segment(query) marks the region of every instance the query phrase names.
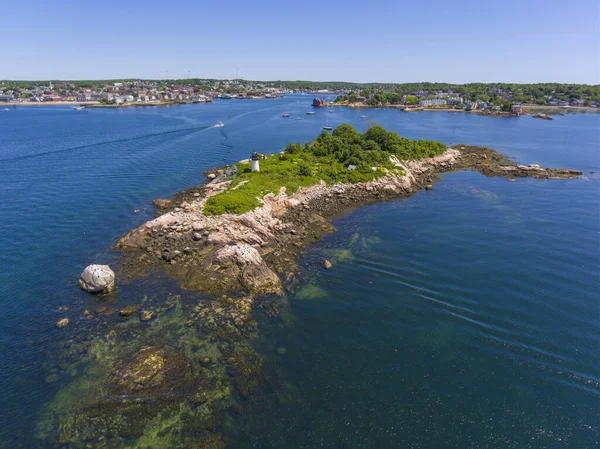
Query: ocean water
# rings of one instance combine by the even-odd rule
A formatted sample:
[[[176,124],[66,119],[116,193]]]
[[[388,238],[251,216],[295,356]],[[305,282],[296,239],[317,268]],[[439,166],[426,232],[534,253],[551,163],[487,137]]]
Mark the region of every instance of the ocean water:
[[[225,421],[223,431],[230,446],[237,448],[496,448],[594,448],[599,442],[600,194],[600,172],[600,114],[564,115],[547,122],[529,117],[498,118],[440,112],[405,113],[387,109],[362,111],[341,108],[307,117],[311,97],[290,96],[281,100],[216,100],[213,104],[152,108],[73,111],[67,107],[24,107],[0,113],[0,346],[0,447],[55,447],[33,436],[40,413],[69,379],[48,377],[56,361],[48,359],[48,350],[65,335],[54,323],[65,315],[78,327],[82,309],[93,308],[96,300],[77,289],[78,274],[89,263],[113,263],[120,257],[109,249],[116,238],[154,216],[151,200],[203,182],[202,170],[246,158],[253,152],[280,152],[286,143],[312,141],[325,124],[353,123],[360,131],[375,122],[406,137],[489,146],[524,163],[579,169],[585,173],[579,180],[508,180],[464,172],[444,175],[434,190],[352,211],[334,221],[338,230],[306,250],[298,262],[302,269],[289,296],[291,317],[287,326],[271,326],[264,321],[256,347],[265,357],[270,386],[245,405],[243,413]],[[333,270],[325,271],[319,267],[323,257],[333,261]],[[131,290],[117,299],[126,302],[135,292]],[[226,123],[224,128],[212,127],[218,120]]]

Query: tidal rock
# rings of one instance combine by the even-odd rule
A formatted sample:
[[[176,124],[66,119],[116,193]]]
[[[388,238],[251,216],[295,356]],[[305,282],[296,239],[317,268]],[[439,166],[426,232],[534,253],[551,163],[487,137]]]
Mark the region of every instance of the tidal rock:
[[[322,264],[325,269],[331,269],[332,267],[332,265],[330,261],[328,260],[324,260]]]
[[[433,185],[431,184],[427,184],[425,187],[426,190],[431,190],[433,189]]]
[[[151,320],[154,316],[154,311],[148,310],[142,310],[140,313],[140,320],[143,321],[147,321]]]
[[[171,200],[167,199],[157,199],[153,201],[153,205],[158,209],[164,209],[170,206],[171,204]]]
[[[108,265],[97,265],[93,264],[86,267],[82,273],[78,284],[81,289],[91,293],[101,293],[113,291],[115,287],[114,281],[115,279],[115,275]]]
[[[214,180],[216,178],[216,174],[212,173],[211,173],[207,175],[207,178],[211,180]]]
[[[64,319],[60,319],[56,324],[57,327],[61,328],[66,327],[69,323],[69,319],[67,318],[62,318]]]
[[[137,311],[140,307],[139,305],[130,305],[121,309],[119,312],[121,316],[127,317],[131,315]]]

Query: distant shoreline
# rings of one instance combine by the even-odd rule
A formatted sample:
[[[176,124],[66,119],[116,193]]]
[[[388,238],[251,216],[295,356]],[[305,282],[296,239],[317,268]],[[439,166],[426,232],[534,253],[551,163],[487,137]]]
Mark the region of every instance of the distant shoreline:
[[[57,101],[53,102],[0,102],[0,106],[4,107],[9,106],[71,106],[75,107],[84,106],[87,108],[116,108],[139,107],[168,106],[188,104],[194,104],[207,103],[205,102],[167,102],[153,103],[137,102],[117,104],[102,104],[98,102],[84,102],[62,101]]]
[[[363,108],[396,108],[401,109],[406,112],[426,112],[430,111],[449,112],[476,113],[483,113],[483,115],[498,115],[500,116],[508,114],[501,111],[489,111],[478,109],[467,110],[463,108],[439,107],[418,107],[420,106],[408,107],[405,105],[394,104],[384,105],[368,105],[363,103],[343,104],[330,103],[327,107],[339,107],[354,108],[358,109]],[[564,106],[542,105],[522,105],[522,109],[525,113],[530,110],[542,110],[565,111],[588,111],[600,113],[600,108],[588,106]]]
[[[0,106],[55,106],[53,105],[60,106],[68,105],[75,106],[86,106],[94,104],[97,104],[97,102],[84,102],[62,101],[57,101],[53,102],[0,102]]]

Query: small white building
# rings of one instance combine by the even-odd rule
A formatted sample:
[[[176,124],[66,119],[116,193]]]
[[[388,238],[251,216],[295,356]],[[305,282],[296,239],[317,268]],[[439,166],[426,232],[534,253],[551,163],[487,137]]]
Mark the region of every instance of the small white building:
[[[259,157],[257,152],[253,152],[251,158],[251,170],[252,172],[256,172],[260,171],[259,162]]]

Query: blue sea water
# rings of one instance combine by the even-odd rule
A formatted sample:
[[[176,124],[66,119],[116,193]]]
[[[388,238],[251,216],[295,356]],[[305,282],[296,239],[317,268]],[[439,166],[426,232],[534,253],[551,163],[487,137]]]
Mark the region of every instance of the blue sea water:
[[[264,326],[257,348],[266,357],[268,371],[277,384],[227,426],[228,439],[235,448],[497,448],[598,448],[599,422],[600,177],[592,171],[600,171],[600,114],[559,115],[552,122],[529,117],[499,118],[441,112],[403,113],[396,110],[369,110],[367,119],[360,118],[364,111],[348,109],[322,110],[308,117],[310,97],[292,95],[284,99],[216,101],[212,104],[153,108],[72,111],[69,107],[23,107],[0,113],[0,346],[0,447],[45,447],[31,436],[42,407],[56,394],[61,382],[48,382],[48,363],[44,358],[50,342],[62,338],[54,322],[66,315],[76,324],[82,310],[95,301],[76,288],[79,273],[89,262],[113,263],[118,256],[109,250],[116,238],[153,216],[151,200],[203,182],[203,170],[246,158],[253,152],[279,152],[289,141],[312,141],[325,124],[353,123],[360,131],[375,122],[406,137],[489,146],[521,162],[583,170],[579,180],[508,180],[464,172],[444,175],[434,190],[352,211],[334,221],[338,230],[308,249],[300,259],[301,277],[290,297],[292,323],[284,328]],[[323,257],[335,263],[331,271],[319,269]],[[224,128],[212,127],[218,120],[226,123]],[[59,306],[69,306],[69,312],[57,312]]]

